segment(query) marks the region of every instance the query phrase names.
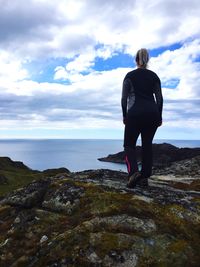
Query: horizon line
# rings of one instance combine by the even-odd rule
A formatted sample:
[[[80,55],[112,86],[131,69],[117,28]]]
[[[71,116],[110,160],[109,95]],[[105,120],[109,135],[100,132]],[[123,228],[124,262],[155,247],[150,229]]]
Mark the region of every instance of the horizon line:
[[[110,140],[123,141],[123,138],[119,139],[121,138],[70,138],[52,137],[30,137],[9,137],[3,138],[5,137],[0,137],[0,140]],[[182,141],[200,141],[200,139],[181,139],[163,138],[156,138],[152,140],[165,140]],[[141,141],[141,138],[137,139]]]

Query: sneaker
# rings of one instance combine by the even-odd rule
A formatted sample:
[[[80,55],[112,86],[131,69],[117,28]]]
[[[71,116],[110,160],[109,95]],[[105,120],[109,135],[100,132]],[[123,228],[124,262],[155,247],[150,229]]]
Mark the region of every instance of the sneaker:
[[[129,188],[133,188],[137,185],[139,180],[140,180],[141,176],[142,175],[138,172],[136,172],[132,175],[131,175],[128,181],[127,186]]]

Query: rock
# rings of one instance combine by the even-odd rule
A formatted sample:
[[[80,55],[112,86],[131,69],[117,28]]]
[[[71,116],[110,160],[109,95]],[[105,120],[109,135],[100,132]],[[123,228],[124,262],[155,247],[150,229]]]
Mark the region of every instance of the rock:
[[[11,239],[7,239],[1,243],[0,246],[1,247],[5,246],[9,241]]]
[[[120,253],[113,251],[109,254],[111,255],[106,255],[103,262],[104,262],[105,266],[109,266],[124,267],[133,267],[137,266],[138,258],[134,252],[130,250],[128,252],[128,250],[121,253]]]
[[[66,173],[70,173],[70,171],[66,168],[56,168],[54,169],[47,169],[42,172],[44,174],[47,176],[56,176],[57,174]]]
[[[102,263],[101,259],[99,258],[95,252],[93,252],[87,256],[88,260],[92,263],[94,264],[98,264]]]
[[[89,221],[84,222],[83,224],[89,231],[93,231],[102,228],[109,231],[109,230],[114,229],[118,231],[126,231],[130,232],[134,230],[140,231],[144,234],[148,234],[153,232],[156,231],[156,226],[154,221],[152,220],[142,219],[136,218],[138,217],[129,216],[125,214],[121,215],[115,215],[117,216],[99,218],[97,217]]]
[[[41,244],[47,241],[48,239],[49,238],[45,235],[44,234],[40,240],[40,242]]]
[[[14,234],[15,230],[15,228],[13,226],[10,230],[9,229],[7,233],[10,237],[10,235]]]
[[[100,158],[97,159],[100,161],[109,162],[116,163],[125,164],[125,155],[124,151],[120,151],[122,152],[119,152],[115,154],[109,154],[108,156]],[[138,146],[136,147],[137,155],[140,151],[140,148]]]
[[[42,204],[43,208],[47,208],[49,210],[56,211],[60,212],[61,211],[68,213],[66,214],[71,214],[79,205],[80,199],[84,194],[84,189],[81,187],[76,186],[65,183],[60,187],[56,190],[48,190],[46,195]]]
[[[154,168],[154,173],[161,175],[173,174],[177,176],[190,176],[194,177],[195,176],[200,177],[200,156],[196,156],[196,157],[190,159],[182,160],[177,162],[173,162],[169,167],[159,168]]]
[[[11,199],[16,196],[17,201],[5,205],[8,201],[8,196],[3,199],[0,206],[0,261],[2,266],[29,266],[33,267],[42,266],[50,267],[57,266],[63,267],[68,266],[119,266],[129,267],[138,266],[187,266],[194,267],[199,265],[200,259],[200,238],[198,234],[200,230],[200,180],[198,176],[192,177],[184,176],[176,177],[172,175],[153,175],[149,181],[149,187],[145,188],[137,187],[133,189],[126,189],[126,172],[103,170],[89,170],[81,172],[56,175],[50,179],[44,178],[38,181],[33,182],[9,195]],[[32,200],[29,205],[24,205],[29,196]],[[189,162],[184,166],[189,167]],[[198,160],[192,163],[197,164]],[[35,201],[38,196],[39,200]]]
[[[117,189],[124,188],[126,185],[127,177],[127,173],[123,172],[117,172],[112,170],[106,169],[100,169],[96,170],[88,170],[76,173],[76,179],[78,179],[82,181],[92,182],[93,183],[101,185],[105,185],[108,187]]]
[[[16,219],[14,221],[15,224],[17,224],[21,222],[20,218],[18,217],[16,217]]]
[[[0,202],[1,206],[3,204],[7,204],[15,206],[19,206],[29,208],[40,205],[46,192],[47,188],[50,183],[50,180],[46,179],[42,179],[44,180],[35,181],[31,183],[27,186],[12,193],[11,193],[6,197],[2,200]]]

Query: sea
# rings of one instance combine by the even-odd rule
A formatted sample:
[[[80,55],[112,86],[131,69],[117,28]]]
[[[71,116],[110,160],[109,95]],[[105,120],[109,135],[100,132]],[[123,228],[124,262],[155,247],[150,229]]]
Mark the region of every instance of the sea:
[[[124,164],[120,164],[104,162],[99,161],[98,158],[105,157],[111,154],[117,153],[123,150],[123,140],[93,139],[0,139],[0,157],[8,157],[15,161],[20,161],[33,170],[39,170],[41,171],[47,169],[64,167],[73,172],[94,169],[108,169],[122,171],[126,171],[126,167]],[[190,147],[188,148],[200,147],[200,140],[177,140],[155,139],[154,142],[158,144],[163,143],[169,143],[178,147]],[[139,139],[137,145],[141,145],[141,141]]]

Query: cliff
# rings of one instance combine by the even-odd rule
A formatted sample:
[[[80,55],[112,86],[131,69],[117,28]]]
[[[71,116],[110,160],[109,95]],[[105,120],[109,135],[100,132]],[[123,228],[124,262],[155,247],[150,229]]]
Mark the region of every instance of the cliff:
[[[200,156],[200,148],[179,148],[170,144],[166,143],[162,143],[164,144],[153,144],[153,164],[155,169],[158,169],[163,168],[169,166],[174,162],[183,160],[190,159],[196,156]],[[125,163],[125,156],[124,151],[122,151],[115,154],[111,154],[105,157],[98,159],[101,161],[117,163]],[[137,146],[136,148],[136,152],[139,163],[141,160],[141,146]]]
[[[151,177],[149,187],[145,189],[138,187],[131,189],[126,189],[126,173],[108,170],[90,170],[72,173],[65,169],[49,171],[45,174],[40,172],[34,173],[34,181],[3,196],[0,202],[0,266],[49,267],[58,266],[62,267],[75,266],[119,266],[129,267],[158,266],[199,266],[200,258],[200,178],[197,173],[193,176],[184,174],[178,177],[173,174],[167,175],[155,175]],[[28,173],[33,175],[31,171],[27,169]],[[187,171],[187,163],[184,170]]]

